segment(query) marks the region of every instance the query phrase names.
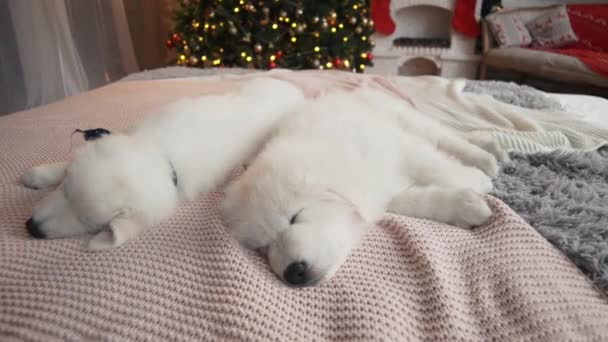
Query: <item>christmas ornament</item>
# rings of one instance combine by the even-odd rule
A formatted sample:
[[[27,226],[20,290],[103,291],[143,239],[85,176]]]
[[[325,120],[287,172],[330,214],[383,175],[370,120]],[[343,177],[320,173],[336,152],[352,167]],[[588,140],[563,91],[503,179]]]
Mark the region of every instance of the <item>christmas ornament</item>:
[[[264,14],[268,15],[270,11],[271,10],[267,7],[264,7],[262,11],[263,11]]]
[[[337,13],[335,11],[331,11],[329,14],[329,17],[334,20],[337,18]]]
[[[327,21],[328,20],[323,19],[322,23],[321,25],[323,29],[327,29],[329,25]]]
[[[281,11],[280,13],[280,17],[286,17],[287,16],[287,12],[285,11]]]
[[[315,67],[319,67],[320,65],[320,60],[316,59],[314,61],[313,59],[313,64]]]
[[[262,49],[262,45],[258,43],[259,44],[255,44],[254,49],[255,52],[257,53],[261,53],[263,48]]]
[[[299,16],[301,16],[303,14],[303,10],[299,8],[296,10],[296,15]]]
[[[296,31],[299,33],[302,33],[304,31],[304,27],[303,25],[299,25],[296,27]]]
[[[270,62],[268,65],[270,69],[273,69],[277,67],[275,66],[277,66],[275,62]]]
[[[353,17],[350,18],[349,21],[352,25],[355,25],[357,22],[357,18],[353,16]]]
[[[188,61],[189,61],[189,64],[192,65],[196,65],[198,61],[198,60],[195,56],[191,56]]]
[[[355,28],[355,32],[358,34],[362,33],[362,28],[358,26],[358,27]]]
[[[283,53],[282,51],[278,51],[276,54],[276,58],[282,58],[283,54]]]
[[[317,24],[320,20],[321,19],[317,16],[315,16],[315,18],[314,16],[312,20],[313,22],[313,23]]]
[[[236,35],[238,32],[236,28],[237,27],[230,27],[229,29],[229,33],[233,35]]]
[[[371,52],[369,53],[367,53],[367,59],[371,61],[372,59],[373,61],[374,56]]]
[[[173,41],[170,39],[169,38],[166,42],[167,49],[168,48],[172,48],[173,46]]]
[[[373,28],[375,24],[374,20],[369,20],[369,27],[372,28]]]
[[[342,61],[340,58],[335,58],[334,63],[335,66],[337,67],[341,67],[343,62]]]
[[[181,37],[181,35],[177,33],[174,33],[172,37],[174,42],[176,43],[182,40]]]
[[[205,10],[204,15],[204,17],[208,19],[211,18],[213,18],[215,15],[213,8],[209,7]]]

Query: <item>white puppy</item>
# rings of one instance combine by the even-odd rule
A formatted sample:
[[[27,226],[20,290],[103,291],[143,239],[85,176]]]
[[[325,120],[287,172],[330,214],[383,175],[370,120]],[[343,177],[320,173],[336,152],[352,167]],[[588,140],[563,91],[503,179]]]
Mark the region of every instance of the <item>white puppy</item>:
[[[298,286],[314,284],[332,276],[357,244],[368,227],[381,218],[386,210],[399,214],[436,220],[466,228],[484,224],[493,213],[482,195],[492,189],[491,177],[497,173],[497,157],[504,158],[504,153],[490,140],[475,135],[468,141],[384,93],[367,88],[352,92],[338,92],[317,99],[284,118],[275,134],[246,171],[226,189],[222,212],[232,235],[246,247],[266,251],[272,271],[286,283]]]
[[[40,238],[56,238],[88,233],[96,234],[89,242],[89,247],[96,250],[117,246],[132,238],[141,231],[168,217],[181,200],[194,200],[198,195],[211,191],[222,183],[227,175],[241,163],[251,157],[265,140],[281,116],[304,102],[304,93],[289,83],[271,79],[260,78],[250,81],[241,89],[222,95],[182,99],[168,106],[157,115],[146,119],[126,134],[112,134],[87,144],[69,163],[60,163],[35,167],[27,171],[22,178],[24,185],[35,188],[59,187],[46,196],[34,209],[33,214],[26,224],[31,235]]]

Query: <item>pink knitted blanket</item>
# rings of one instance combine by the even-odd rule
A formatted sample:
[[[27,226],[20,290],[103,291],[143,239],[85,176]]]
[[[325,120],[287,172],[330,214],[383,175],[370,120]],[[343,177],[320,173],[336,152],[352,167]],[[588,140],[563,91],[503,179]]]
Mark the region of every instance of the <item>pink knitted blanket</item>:
[[[26,189],[18,184],[18,177],[28,166],[69,158],[71,132],[76,128],[104,127],[114,131],[128,127],[135,119],[180,96],[219,92],[232,86],[231,80],[206,81],[184,79],[117,83],[40,108],[0,118],[0,340],[74,341],[91,340],[255,340],[259,341],[364,340],[608,340],[608,301],[574,265],[504,204],[493,198],[488,198],[496,213],[491,223],[470,231],[422,220],[388,215],[366,235],[364,241],[330,282],[311,288],[289,289],[273,276],[262,258],[241,248],[227,233],[216,208],[222,192],[215,192],[195,203],[183,205],[171,219],[118,249],[96,253],[87,252],[79,239],[37,241],[28,237],[23,224],[44,192]],[[354,86],[364,78],[328,73],[313,79],[295,74],[288,77],[312,93],[324,88]],[[381,79],[369,77],[365,80],[392,91]],[[83,139],[74,136],[74,148]]]

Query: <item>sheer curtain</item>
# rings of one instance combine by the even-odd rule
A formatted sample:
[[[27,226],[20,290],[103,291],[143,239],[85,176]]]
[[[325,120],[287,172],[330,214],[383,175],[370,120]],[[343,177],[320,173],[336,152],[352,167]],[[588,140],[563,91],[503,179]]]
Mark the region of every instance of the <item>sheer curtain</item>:
[[[0,115],[40,105],[102,85],[122,77],[139,69],[134,50],[123,0],[0,0],[0,31],[5,36],[0,41]]]

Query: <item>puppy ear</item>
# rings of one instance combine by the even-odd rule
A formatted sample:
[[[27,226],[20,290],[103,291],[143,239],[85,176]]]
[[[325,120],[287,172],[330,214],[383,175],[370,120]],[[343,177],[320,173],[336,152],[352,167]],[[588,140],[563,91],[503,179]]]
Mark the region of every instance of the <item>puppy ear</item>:
[[[143,224],[133,217],[124,217],[122,214],[112,219],[109,225],[109,230],[105,230],[98,233],[89,240],[88,247],[90,250],[97,251],[117,247],[134,238],[145,228]]]

